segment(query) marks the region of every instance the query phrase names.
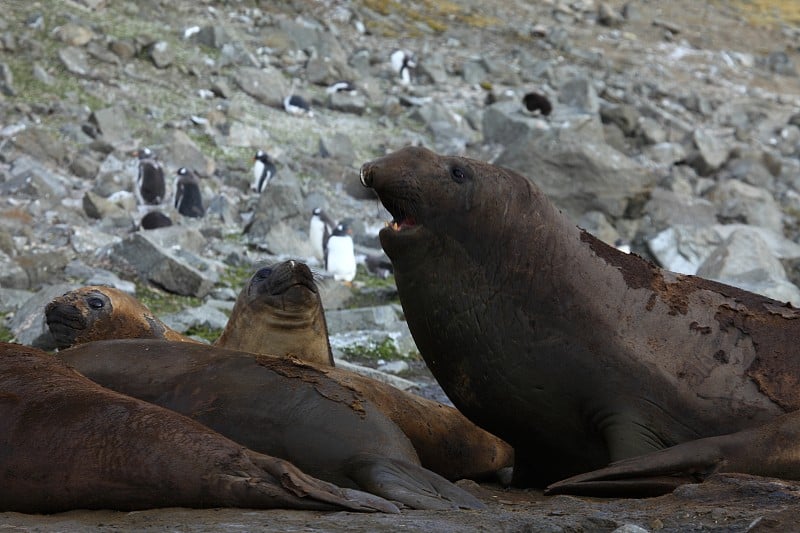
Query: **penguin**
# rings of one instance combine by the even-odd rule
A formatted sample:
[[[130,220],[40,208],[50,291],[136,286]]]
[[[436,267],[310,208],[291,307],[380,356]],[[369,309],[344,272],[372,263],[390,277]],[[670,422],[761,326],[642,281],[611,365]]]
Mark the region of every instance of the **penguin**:
[[[551,103],[545,95],[535,92],[529,92],[523,96],[523,104],[527,110],[532,113],[539,113],[544,116],[548,116],[552,111],[553,108]]]
[[[309,239],[315,254],[319,260],[324,262],[325,258],[325,249],[326,243],[332,231],[336,226],[333,220],[320,208],[318,207],[313,209],[309,224]]]
[[[308,115],[309,117],[313,116],[309,102],[301,96],[294,94],[290,94],[284,98],[283,104],[286,112],[293,115]]]
[[[264,191],[276,174],[276,167],[268,154],[262,150],[258,150],[253,159],[254,162],[252,171],[253,175],[251,190],[260,194]]]
[[[163,170],[152,151],[149,148],[145,147],[133,153],[138,157],[138,174],[136,182],[135,192],[138,202],[143,205],[158,205],[166,198],[166,188]]]
[[[199,180],[192,170],[182,167],[177,170],[177,177],[175,181],[175,200],[174,204],[179,213],[185,216],[192,217],[202,217],[205,213],[205,209],[202,202],[202,197],[199,184]]]
[[[416,60],[411,52],[407,50],[399,49],[392,53],[390,57],[391,64],[394,71],[399,76],[400,80],[403,85],[410,85],[412,70],[417,67]]]
[[[345,80],[341,80],[334,83],[329,86],[325,90],[327,94],[332,94],[340,92],[346,92],[353,93],[357,91],[355,85],[350,82]]]
[[[165,214],[158,210],[154,210],[147,213],[143,216],[140,222],[140,228],[143,230],[148,230],[171,226],[173,224],[170,218]]]
[[[352,231],[346,223],[340,223],[335,228],[327,241],[325,256],[325,269],[333,275],[334,280],[350,283],[355,278],[356,272],[356,262],[354,250],[354,245],[352,237]]]

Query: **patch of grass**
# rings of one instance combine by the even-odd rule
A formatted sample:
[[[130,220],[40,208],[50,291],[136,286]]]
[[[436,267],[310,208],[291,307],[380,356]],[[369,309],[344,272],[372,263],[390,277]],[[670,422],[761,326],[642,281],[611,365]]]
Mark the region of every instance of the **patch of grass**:
[[[0,326],[0,342],[11,342],[11,341],[14,337],[13,333],[10,330],[3,326]]]
[[[752,23],[758,25],[795,24],[800,24],[800,3],[796,0],[737,0],[731,3]]]
[[[220,279],[218,285],[229,287],[236,291],[240,291],[244,285],[254,273],[254,269],[252,266],[245,264],[230,266],[224,273],[220,275]]]
[[[403,358],[403,356],[397,349],[391,338],[387,337],[379,343],[372,342],[365,345],[354,345],[343,348],[343,352],[346,356],[357,359],[364,359],[372,361],[376,361],[380,359],[387,360],[394,360]]]
[[[176,295],[150,286],[137,284],[136,294],[138,299],[152,311],[155,316],[160,316],[181,311],[186,308],[191,307],[199,307],[202,303],[199,298],[193,297]]]
[[[189,328],[184,334],[188,336],[192,336],[199,337],[209,342],[209,343],[213,343],[219,337],[223,330],[211,328],[205,326],[197,325]]]

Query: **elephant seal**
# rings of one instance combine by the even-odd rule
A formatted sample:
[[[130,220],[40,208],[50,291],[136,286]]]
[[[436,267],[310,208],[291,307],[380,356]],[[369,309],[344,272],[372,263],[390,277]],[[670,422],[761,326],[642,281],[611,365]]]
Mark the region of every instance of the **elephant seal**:
[[[323,365],[334,366],[334,361],[329,342],[326,321],[319,292],[312,273],[308,266],[298,261],[290,260],[260,269],[253,274],[239,294],[225,328],[215,343],[216,346],[259,354],[267,349],[271,354],[295,357],[302,360]]]
[[[134,297],[118,289],[107,286],[86,286],[66,293],[52,300],[45,308],[45,319],[58,348],[66,348],[73,345],[109,337],[118,338],[158,338],[170,340],[191,340],[168,327]]]
[[[363,490],[416,509],[482,508],[483,504],[473,496],[444,478],[420,466],[416,452],[401,430],[360,393],[339,384],[312,366],[287,358],[260,356],[200,344],[152,339],[129,339],[87,343],[59,352],[59,358],[100,385],[180,413],[255,451],[286,459],[309,474],[344,487]]]
[[[398,512],[397,506],[380,498],[349,489],[344,489],[308,476],[286,461],[254,452],[179,414],[106,389],[82,376],[45,352],[18,344],[0,343],[0,512],[50,513],[76,509],[102,509],[131,510],[173,506],[275,508]]]
[[[393,387],[389,385],[344,369],[333,368],[326,364],[316,366],[318,370],[341,385],[355,391],[371,402],[399,427],[412,443],[420,459],[422,466],[451,480],[466,478],[477,479],[494,476],[496,472],[511,465],[513,461],[513,452],[510,446],[499,438],[480,428],[454,408]],[[151,333],[162,331],[158,328],[144,330],[118,327],[145,313],[152,315],[143,304],[136,301],[136,305],[113,307],[113,320],[105,321],[106,329],[92,327],[91,334],[74,335],[81,342],[115,339],[140,338],[130,334],[143,330],[142,338],[152,338]],[[279,357],[285,355],[271,352],[269,344],[258,343],[248,347],[252,353]],[[242,319],[260,305],[244,306],[238,316],[244,332],[253,328],[252,323]],[[166,330],[159,338],[197,342],[192,339],[185,337],[163,325]],[[77,321],[60,320],[59,324],[66,328]],[[302,349],[289,348],[289,353],[300,353]],[[108,287],[93,287],[92,290],[106,291]],[[69,338],[70,334],[62,332],[62,338]],[[61,298],[70,299],[70,292]],[[82,312],[87,312],[87,306],[82,306]]]
[[[451,400],[471,420],[510,443],[515,450],[514,484],[539,487],[623,459],[696,439],[730,433],[753,427],[800,407],[800,311],[782,303],[717,282],[668,272],[633,254],[622,253],[578,228],[547,199],[533,182],[515,172],[469,158],[440,156],[424,148],[408,147],[361,166],[361,184],[373,189],[395,220],[379,234],[381,245],[393,263],[400,300],[411,332],[421,355]]]

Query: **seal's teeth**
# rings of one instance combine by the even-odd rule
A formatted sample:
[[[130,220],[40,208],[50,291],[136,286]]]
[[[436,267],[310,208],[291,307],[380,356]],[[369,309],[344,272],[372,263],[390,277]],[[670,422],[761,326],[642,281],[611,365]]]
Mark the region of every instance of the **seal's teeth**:
[[[368,187],[367,183],[366,182],[366,175],[364,167],[362,166],[360,170],[360,181],[363,187]]]

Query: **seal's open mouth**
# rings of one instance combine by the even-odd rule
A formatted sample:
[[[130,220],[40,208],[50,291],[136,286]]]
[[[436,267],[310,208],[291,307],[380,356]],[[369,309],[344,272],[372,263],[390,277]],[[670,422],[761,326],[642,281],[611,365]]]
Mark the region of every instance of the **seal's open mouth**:
[[[391,221],[386,223],[386,226],[397,232],[402,232],[409,231],[418,227],[418,222],[413,209],[412,204],[408,204],[394,201],[390,199],[385,200],[381,198],[382,202],[393,218]]]

